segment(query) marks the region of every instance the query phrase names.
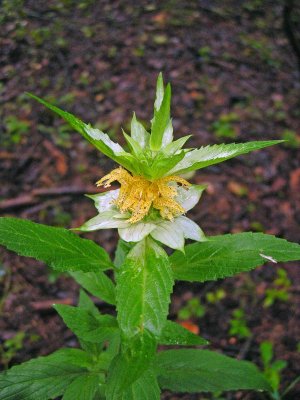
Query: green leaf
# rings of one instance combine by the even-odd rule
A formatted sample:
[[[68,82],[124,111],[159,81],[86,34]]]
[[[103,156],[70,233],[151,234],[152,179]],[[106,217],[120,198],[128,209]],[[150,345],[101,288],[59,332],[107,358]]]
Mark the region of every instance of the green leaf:
[[[126,390],[122,397],[122,400],[160,400],[160,389],[154,371],[149,369],[137,380],[132,384],[128,390]]]
[[[170,119],[170,112],[171,92],[171,88],[170,84],[168,84],[164,93],[164,96],[160,108],[154,110],[154,116],[152,120],[151,132],[150,141],[150,149],[156,151],[160,150],[162,144],[162,140]]]
[[[185,345],[189,346],[194,345],[206,345],[210,343],[207,340],[193,333],[186,329],[182,326],[176,323],[171,321],[167,321],[162,331],[162,333],[159,339],[159,344],[170,345]]]
[[[168,257],[164,250],[152,240],[148,238],[138,243],[129,253],[124,264],[119,270],[117,277],[117,300],[118,320],[120,328],[127,338],[133,336],[146,328],[155,335],[159,336],[166,321],[170,299],[170,294],[174,283]]]
[[[98,389],[99,383],[99,374],[91,373],[83,376],[80,376],[73,381],[67,388],[65,392],[62,400],[94,400],[95,395]]]
[[[190,137],[192,137],[192,135],[188,135],[183,137],[182,137],[170,143],[162,149],[164,153],[170,155],[168,156],[175,154],[177,151],[181,149]]]
[[[83,239],[71,232],[63,228],[51,227],[26,220],[6,217],[0,218],[0,244],[4,246],[20,255],[31,257],[44,262],[54,269],[62,272],[69,271],[81,271],[85,272],[106,270],[113,267],[108,255],[104,249],[87,239]]]
[[[161,106],[162,100],[163,102],[164,92],[164,87],[163,76],[161,72],[160,72],[158,76],[156,87],[156,97],[154,105],[155,110],[159,110]]]
[[[123,342],[122,347],[121,354],[117,355],[112,362],[109,369],[107,381],[107,387],[106,392],[107,400],[119,400],[127,389],[148,369],[155,355],[156,345],[156,338],[146,329],[133,337],[132,336],[128,342]]]
[[[78,272],[73,272],[69,274],[77,281],[78,285],[79,284],[86,290],[94,296],[105,301],[110,304],[115,305],[115,286],[111,279],[106,275],[100,271],[96,273],[92,272],[85,273],[80,271]]]
[[[268,382],[254,364],[246,361],[240,361],[211,351],[205,350],[179,349],[181,350],[175,350],[163,351],[157,355],[157,362],[158,380],[161,388],[171,390],[177,392],[213,392],[243,389],[249,389],[270,391],[271,388]]]
[[[109,136],[98,129],[93,129],[90,125],[85,123],[70,113],[66,112],[44,100],[30,93],[27,93],[29,96],[45,106],[46,107],[57,114],[67,122],[74,129],[78,132],[87,140],[99,150],[104,154],[126,168],[132,172],[134,172],[134,157],[130,153],[126,153],[122,147],[118,144],[112,141]]]
[[[169,172],[172,174],[180,174],[199,169],[215,164],[219,163],[240,155],[248,153],[252,151],[260,149],[284,142],[281,140],[274,140],[272,141],[255,141],[244,143],[240,143],[224,144],[201,147],[200,149],[196,149],[186,153],[185,157]]]
[[[208,241],[200,243],[195,243],[185,247],[185,254],[176,250],[170,258],[176,280],[182,280],[203,282],[209,280],[214,280],[230,276],[253,269],[269,261],[278,262],[295,261],[300,259],[300,245],[267,234],[246,232],[247,233],[229,234],[220,236],[210,237]]]
[[[98,309],[94,303],[90,298],[85,292],[84,290],[80,289],[80,292],[78,306],[79,308],[84,310],[91,314],[97,318],[100,314],[101,315]]]
[[[128,253],[134,246],[134,244],[132,243],[126,242],[121,239],[119,239],[117,246],[117,248],[115,254],[114,264],[116,268],[120,268],[123,264],[124,263]]]
[[[150,135],[149,134],[145,129],[143,125],[136,119],[136,117],[135,113],[133,113],[133,117],[131,121],[131,137],[140,145],[142,149],[145,149],[149,144]]]
[[[98,317],[97,317],[84,309],[66,305],[58,304],[53,306],[54,307],[70,330],[72,330],[79,338],[89,342],[97,343],[99,342],[103,342],[110,339],[116,332],[118,328],[115,318],[109,315],[101,315],[100,312]]]
[[[149,168],[148,175],[153,179],[157,179],[164,176],[176,165],[182,160],[185,154],[183,150],[179,153],[171,156],[162,152],[159,152],[153,161],[150,167]]]
[[[122,131],[123,135],[132,153],[136,156],[140,158],[145,160],[145,158],[143,154],[143,149],[139,143],[138,141],[137,141],[126,133],[123,129]]]
[[[62,349],[48,356],[34,359],[17,366],[13,367],[6,372],[0,374],[0,386],[1,400],[43,400],[54,399],[59,396],[63,395],[67,387],[76,379],[80,377],[84,377],[90,375],[85,366],[90,366],[91,360],[89,356],[81,350],[75,349]]]
[[[87,294],[82,290],[80,290],[80,295],[78,305],[78,307],[86,311],[90,314],[91,314],[97,318],[99,315],[99,311],[98,309]],[[79,341],[81,348],[90,354],[99,359],[99,356],[103,354],[103,343],[85,341],[85,340],[79,338]]]

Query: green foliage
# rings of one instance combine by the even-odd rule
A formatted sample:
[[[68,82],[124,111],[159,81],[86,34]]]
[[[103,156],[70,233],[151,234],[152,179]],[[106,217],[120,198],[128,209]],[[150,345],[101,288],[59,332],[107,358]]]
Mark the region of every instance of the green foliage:
[[[281,371],[287,367],[287,362],[283,360],[274,360],[274,352],[273,345],[270,341],[265,341],[260,344],[260,353],[263,364],[263,371],[266,378],[270,384],[273,390],[273,393],[278,393],[279,388],[281,379]]]
[[[300,138],[295,131],[288,129],[287,129],[283,131],[282,135],[282,139],[286,141],[283,146],[294,149],[299,149],[300,145]]]
[[[176,251],[171,255],[170,260],[174,273],[175,279],[182,280],[203,282],[209,280],[214,280],[234,275],[241,272],[248,271],[273,259],[277,262],[282,261],[290,261],[299,259],[300,255],[300,245],[269,235],[258,233],[238,233],[212,237],[206,242],[190,244],[185,247],[185,253]]]
[[[216,291],[212,292],[207,292],[205,297],[207,302],[212,304],[216,304],[218,303],[226,297],[226,292],[222,289],[217,289]]]
[[[1,141],[1,144],[5,147],[10,147],[13,145],[15,145],[20,143],[24,135],[28,133],[30,126],[30,125],[29,121],[19,119],[12,115],[11,116],[7,116],[4,120],[5,130],[5,132]]]
[[[211,351],[205,350],[189,350],[184,349],[180,350],[173,350],[163,351],[158,354],[156,358],[157,362],[158,380],[161,387],[167,389],[178,392],[212,392],[241,389],[249,389],[270,390],[270,386],[264,377],[253,364],[245,361],[239,361]]]
[[[24,340],[26,335],[24,331],[19,331],[11,338],[4,341],[3,344],[0,344],[0,359],[1,363],[3,363],[6,368],[10,362],[15,356],[23,347]]]
[[[94,296],[105,301],[110,304],[115,304],[115,288],[114,284],[111,279],[108,278],[104,273],[100,271],[96,273],[92,272],[85,273],[79,271],[70,273],[70,274],[83,288],[89,292]]]
[[[65,323],[79,338],[89,342],[97,343],[101,343],[106,341],[110,339],[117,331],[118,326],[115,318],[109,315],[102,315],[99,313],[98,315],[82,308],[83,307],[74,307],[66,305],[58,304],[53,306],[55,309],[63,319]]]
[[[277,277],[273,282],[273,287],[266,290],[264,302],[263,303],[264,307],[269,307],[273,305],[276,301],[281,301],[286,302],[288,301],[290,296],[288,291],[291,285],[291,281],[288,277],[287,272],[283,268],[279,268],[278,270],[277,268]]]
[[[189,300],[188,300],[187,304],[179,310],[178,314],[178,318],[181,320],[187,320],[191,318],[200,318],[204,316],[206,312],[205,306],[203,306],[198,298],[193,298]]]
[[[107,381],[106,396],[108,400],[117,400],[136,380],[142,376],[145,371],[149,368],[155,355],[156,345],[156,341],[153,335],[146,329],[138,334],[123,342],[121,349],[121,353],[114,358],[109,368]]]
[[[217,138],[228,138],[235,139],[237,136],[237,131],[233,123],[239,121],[239,117],[236,113],[232,112],[227,114],[222,114],[219,119],[212,124],[212,129]]]
[[[86,378],[94,373],[89,372],[89,368],[92,364],[91,357],[81,350],[77,349],[63,349],[45,357],[40,357],[24,363],[18,366],[13,367],[2,375],[0,381],[0,386],[1,400],[10,400],[14,399],[31,400],[43,400],[54,399],[63,394],[68,386],[76,379],[80,377]]]
[[[182,349],[157,352],[158,345],[196,346],[209,344],[206,340],[181,326],[167,319],[171,293],[175,279],[203,282],[229,276],[252,269],[267,262],[275,262],[300,259],[300,245],[259,233],[245,233],[212,237],[205,242],[178,246],[183,251],[176,251],[169,257],[161,244],[169,236],[203,240],[202,231],[196,224],[184,217],[175,215],[173,222],[160,219],[158,210],[150,209],[144,220],[126,228],[132,233],[135,243],[119,241],[113,264],[104,249],[92,241],[84,239],[65,229],[52,227],[14,218],[0,218],[0,244],[21,255],[36,258],[59,272],[67,272],[90,294],[116,307],[117,316],[102,314],[87,294],[81,289],[77,307],[59,304],[53,306],[77,338],[82,349],[63,349],[48,356],[38,358],[14,367],[0,375],[1,400],[48,400],[63,396],[61,400],[159,400],[161,388],[184,392],[213,392],[218,399],[223,391],[246,389],[277,392],[278,386],[278,374],[284,366],[279,362],[271,362],[273,355],[266,345],[261,348],[266,377],[251,363],[232,359],[226,356],[205,350]],[[173,141],[173,130],[170,115],[171,85],[164,86],[161,73],[157,81],[154,115],[150,134],[133,114],[130,126],[130,136],[123,132],[129,148],[128,152],[105,133],[44,100],[32,95],[30,96],[57,114],[100,151],[135,175],[142,176],[154,183],[156,179],[166,177],[166,181],[177,182],[170,175],[185,173],[224,161],[237,156],[282,142],[272,141],[207,146],[197,149],[182,149],[189,136]],[[250,335],[243,312],[237,309],[231,322],[231,333],[243,338]],[[198,299],[191,299],[180,312],[182,318],[201,318],[206,311]],[[101,212],[109,208],[107,222],[123,229],[130,222],[116,220],[125,216],[113,211],[119,205],[103,202]],[[53,4],[54,9],[87,8],[95,0],[65,0]],[[203,188],[199,186],[196,194],[178,187],[182,194],[182,200],[188,210],[198,201]],[[214,127],[220,136],[233,135],[223,125],[235,123],[236,115],[228,114]],[[48,27],[30,34],[38,46],[44,40],[50,40]],[[290,282],[280,269],[273,286],[287,291]],[[222,290],[207,293],[206,301],[215,305],[226,296]],[[21,334],[5,345],[12,355],[22,344],[23,339]],[[156,241],[147,236],[139,237],[148,222],[150,228],[161,232]],[[13,120],[11,129],[26,131],[27,127]],[[68,94],[59,101],[71,104],[74,98]],[[140,201],[143,191],[131,196],[130,201]],[[209,57],[209,49],[202,48],[200,56]],[[81,31],[88,37],[94,33],[85,27]],[[112,47],[108,57],[115,57],[116,48]],[[86,85],[88,73],[82,77],[81,85]],[[115,274],[111,278],[103,272],[109,269]],[[172,194],[172,187],[164,188],[165,192]],[[64,215],[56,223],[67,222]],[[63,124],[58,136],[66,132]],[[116,192],[104,198],[110,201]]]
[[[160,74],[158,79],[157,86],[157,97],[153,120],[152,119],[150,142],[150,148],[155,151],[160,150],[163,143],[163,138],[168,125],[170,122],[170,112],[171,92],[171,88],[169,84],[167,86],[165,92],[163,88],[163,84],[162,75]]]
[[[2,217],[0,220],[0,244],[5,246],[10,250],[14,251],[20,255],[31,257],[44,262],[53,268],[61,272],[70,271],[77,271],[90,272],[108,269],[112,267],[108,254],[100,247],[90,240],[83,239],[63,228],[55,228],[25,220],[14,218]]]
[[[244,310],[240,309],[236,309],[233,313],[233,316],[229,322],[230,323],[230,327],[229,334],[235,336],[236,336],[241,339],[243,339],[247,338],[251,336],[251,330],[248,328],[247,323],[245,318],[245,314]]]
[[[117,275],[117,300],[118,320],[120,328],[125,336],[129,338],[133,336],[138,332],[147,329],[155,335],[159,337],[166,321],[170,299],[170,295],[173,285],[173,278],[167,255],[162,248],[150,239],[138,243],[129,253],[121,269]]]
[[[148,400],[160,400],[160,390],[155,373],[152,369],[146,371],[139,379],[138,379],[131,385],[129,389],[125,391],[122,397],[122,400],[135,400],[139,399]]]
[[[225,161],[237,156],[280,143],[283,141],[253,141],[253,142],[234,144],[224,144],[201,147],[200,149],[193,150],[185,155],[185,156],[171,171],[172,173],[177,174],[181,174],[199,169]]]
[[[171,321],[167,321],[162,331],[162,333],[159,339],[159,344],[168,345],[183,345],[187,346],[196,345],[206,345],[210,342],[191,332],[180,325]]]
[[[212,49],[208,46],[204,46],[198,49],[198,55],[202,61],[207,62],[209,62],[211,58],[211,51]]]

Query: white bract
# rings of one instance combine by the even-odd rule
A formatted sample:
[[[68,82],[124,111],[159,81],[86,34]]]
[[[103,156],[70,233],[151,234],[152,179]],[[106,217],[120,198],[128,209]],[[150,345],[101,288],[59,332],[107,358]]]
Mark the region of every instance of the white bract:
[[[93,231],[101,229],[118,228],[119,235],[125,242],[137,242],[149,235],[160,242],[171,248],[176,249],[183,250],[185,239],[191,239],[197,241],[205,241],[205,235],[199,226],[194,222],[188,218],[182,215],[175,217],[171,220],[162,219],[158,214],[150,215],[139,222],[133,223],[127,222],[130,217],[130,212],[121,213],[114,203],[118,198],[120,189],[116,189],[107,192],[89,196],[94,201],[99,214],[80,227],[81,231]],[[199,185],[193,185],[186,189],[177,186],[177,195],[175,199],[183,208],[187,212],[196,205],[200,198],[205,186]]]

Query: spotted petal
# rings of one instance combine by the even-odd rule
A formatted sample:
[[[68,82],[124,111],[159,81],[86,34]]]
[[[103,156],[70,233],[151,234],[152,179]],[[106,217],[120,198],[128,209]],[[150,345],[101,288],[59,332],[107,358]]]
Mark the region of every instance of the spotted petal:
[[[178,194],[175,200],[186,210],[184,211],[188,211],[194,207],[198,202],[202,194],[206,187],[205,185],[193,185],[187,190],[179,186],[177,190]]]

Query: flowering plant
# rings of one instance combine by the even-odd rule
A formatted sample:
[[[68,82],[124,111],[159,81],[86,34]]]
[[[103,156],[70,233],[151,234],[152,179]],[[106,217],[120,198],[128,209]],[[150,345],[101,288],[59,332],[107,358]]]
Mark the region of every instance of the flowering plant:
[[[51,227],[15,218],[0,218],[0,243],[18,254],[42,260],[58,271],[68,272],[89,293],[116,307],[117,316],[102,314],[95,306],[85,291],[81,290],[78,307],[59,304],[53,306],[77,338],[82,349],[66,348],[13,367],[0,375],[0,387],[1,399],[49,400],[62,396],[63,400],[94,400],[98,399],[117,400],[158,400],[162,389],[184,392],[220,392],[228,390],[247,389],[271,392],[271,386],[253,363],[238,360],[207,350],[196,348],[165,349],[169,346],[208,346],[208,341],[167,318],[170,298],[175,280],[203,282],[229,276],[252,269],[269,261],[277,262],[300,259],[300,245],[261,233],[244,233],[206,237],[200,227],[185,215],[199,200],[206,186],[190,184],[182,175],[224,161],[233,157],[276,144],[281,141],[260,141],[236,144],[225,144],[202,147],[198,149],[182,148],[190,136],[174,140],[170,113],[171,85],[164,86],[161,73],[158,78],[150,134],[133,114],[130,135],[123,132],[129,151],[112,141],[108,135],[40,98],[29,95],[63,118],[96,148],[120,165],[98,181],[97,186],[110,187],[111,183],[118,181],[120,188],[89,196],[95,203],[98,214],[77,229],[83,231],[117,228],[120,238],[113,262],[102,247],[65,229]],[[169,257],[164,246],[174,250]],[[185,239],[191,239],[194,243],[185,245]],[[165,350],[156,351],[161,344]],[[113,275],[105,274],[110,269]]]

